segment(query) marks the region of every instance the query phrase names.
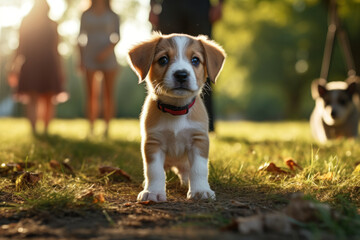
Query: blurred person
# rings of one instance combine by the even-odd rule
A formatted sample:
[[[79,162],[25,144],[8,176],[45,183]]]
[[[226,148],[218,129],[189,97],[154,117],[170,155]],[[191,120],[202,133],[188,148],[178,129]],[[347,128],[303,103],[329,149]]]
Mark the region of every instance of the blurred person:
[[[104,81],[104,90],[103,99],[105,127],[104,136],[108,136],[110,121],[114,113],[114,100],[113,93],[118,66],[114,50],[115,46],[120,41],[119,22],[119,18],[117,14],[112,11],[110,4],[110,0],[92,0],[90,8],[83,13],[81,18],[79,38],[80,58],[80,67],[85,74],[86,78],[87,104],[87,115],[90,125],[90,137],[93,133],[94,123],[99,113],[99,106],[98,101],[100,91],[96,76],[98,72],[102,73]]]
[[[63,70],[61,66],[61,58],[57,50],[58,42],[57,23],[51,20],[48,15],[50,9],[46,0],[36,0],[30,12],[23,20],[20,26],[19,33],[19,45],[16,51],[14,60],[11,67],[8,77],[9,84],[15,91],[14,96],[16,100],[26,104],[26,114],[31,124],[33,134],[37,134],[37,124],[38,120],[42,120],[44,124],[44,133],[47,134],[49,124],[54,116],[55,104],[66,101],[68,96],[64,91],[64,77]]]
[[[222,18],[223,0],[218,0],[217,4],[212,6],[209,0],[150,0],[151,10],[149,15],[149,19],[155,31],[159,31],[164,34],[179,33],[183,33],[195,36],[200,35],[207,35],[210,39],[212,36],[212,26],[214,23]],[[210,81],[208,80],[204,88],[203,98],[209,117],[209,131],[212,132],[215,130],[214,125],[214,117],[212,98],[212,89]]]

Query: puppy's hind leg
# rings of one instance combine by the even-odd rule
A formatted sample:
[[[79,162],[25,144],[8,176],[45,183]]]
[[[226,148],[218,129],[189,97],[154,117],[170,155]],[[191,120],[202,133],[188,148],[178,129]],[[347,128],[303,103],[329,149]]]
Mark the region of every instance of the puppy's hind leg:
[[[187,159],[182,159],[182,160],[178,162],[181,162],[181,164],[178,164],[170,169],[179,177],[181,185],[187,187],[189,183],[189,175],[190,167],[189,163]]]

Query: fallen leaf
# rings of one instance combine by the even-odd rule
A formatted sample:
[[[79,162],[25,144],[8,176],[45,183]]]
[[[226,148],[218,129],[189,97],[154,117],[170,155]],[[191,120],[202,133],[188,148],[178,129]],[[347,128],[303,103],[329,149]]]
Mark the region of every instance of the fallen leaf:
[[[49,164],[51,168],[59,171],[61,170],[61,164],[56,160],[50,160]]]
[[[106,201],[103,193],[102,192],[98,193],[95,193],[91,190],[86,190],[86,191],[79,195],[77,198],[79,200],[85,201],[85,202],[97,204],[98,203],[104,203]]]
[[[128,203],[124,203],[123,206],[124,207],[130,207],[134,204],[131,202],[126,202]]]
[[[103,203],[105,202],[105,198],[103,193],[98,193],[100,194],[97,194],[94,196],[93,203]]]
[[[115,180],[122,180],[124,179],[128,181],[131,181],[131,179],[130,175],[121,169],[119,168],[108,166],[100,166],[98,169],[100,173],[100,174],[104,175],[108,175],[110,178],[110,176],[115,177]]]
[[[73,175],[74,176],[75,174],[72,167],[69,164],[69,159],[65,159],[62,163],[60,163],[56,160],[51,160],[49,163],[50,167],[55,170],[69,175]]]
[[[277,212],[273,213],[264,215],[263,219],[264,223],[264,227],[266,231],[270,231],[284,234],[288,234],[291,233],[292,229],[291,219],[285,214],[281,212]]]
[[[156,202],[151,200],[147,200],[149,201],[143,201],[137,202],[138,204],[145,205],[152,205],[156,204]]]
[[[320,220],[320,212],[324,213],[325,212],[329,213],[325,215],[331,216],[333,217],[330,206],[327,204],[322,203],[318,203],[308,200],[304,199],[303,194],[299,193],[296,194],[295,193],[287,206],[284,210],[285,214],[294,219],[301,222],[315,222],[319,220]]]
[[[294,159],[289,158],[287,159],[285,159],[285,164],[291,169],[289,170],[295,171],[295,169],[296,167],[301,170],[302,170],[304,169],[293,160]]]
[[[27,188],[35,185],[40,181],[42,177],[42,173],[23,172],[17,177],[15,182],[16,190],[17,191],[19,191],[25,188]]]
[[[288,174],[288,172],[283,170],[275,165],[273,162],[269,162],[271,163],[264,163],[264,164],[260,166],[258,170],[260,171],[264,171],[274,174]]]
[[[232,206],[238,207],[241,208],[250,208],[249,205],[250,204],[247,204],[240,202],[236,200],[231,200],[230,202]]]
[[[239,232],[243,234],[256,233],[262,233],[264,230],[264,226],[263,222],[262,217],[261,215],[253,215],[255,216],[243,217],[239,217],[235,219],[235,221],[237,224],[237,228]]]

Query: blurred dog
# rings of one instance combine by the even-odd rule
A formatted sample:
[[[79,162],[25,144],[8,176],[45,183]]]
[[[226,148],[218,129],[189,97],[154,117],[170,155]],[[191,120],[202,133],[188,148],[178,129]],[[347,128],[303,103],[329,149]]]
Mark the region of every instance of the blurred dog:
[[[141,149],[143,158],[145,182],[144,189],[138,196],[138,201],[150,200],[155,201],[166,201],[166,189],[165,184],[166,178],[164,170],[171,169],[177,173],[182,183],[190,186],[186,198],[209,199],[215,199],[215,194],[210,188],[208,181],[208,157],[209,149],[208,126],[208,116],[200,94],[208,77],[214,83],[223,65],[225,58],[225,52],[219,45],[203,36],[195,37],[182,34],[161,35],[157,33],[153,38],[136,46],[129,51],[129,58],[132,67],[139,77],[139,82],[147,81],[148,95],[144,103],[140,119],[141,127]]]
[[[356,137],[358,134],[358,129],[359,115],[357,107],[353,100],[354,96],[357,92],[357,83],[354,81],[344,82],[346,81],[337,81],[328,83],[323,79],[313,80],[311,90],[313,99],[315,100],[315,107],[310,118],[310,125],[313,137],[321,143],[325,143],[330,139],[334,139],[344,137],[348,138],[351,137]]]

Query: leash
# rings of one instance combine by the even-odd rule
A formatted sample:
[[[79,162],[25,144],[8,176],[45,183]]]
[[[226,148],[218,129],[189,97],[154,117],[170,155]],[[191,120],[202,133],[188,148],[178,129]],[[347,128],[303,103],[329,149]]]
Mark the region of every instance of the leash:
[[[342,26],[338,15],[337,8],[336,0],[330,0],[329,3],[328,14],[329,22],[323,58],[321,69],[320,78],[327,80],[330,66],[332,57],[332,53],[334,46],[334,40],[336,33],[338,36],[338,40],[343,52],[347,68],[348,77],[355,77],[356,73],[355,66],[349,40],[346,32]]]

